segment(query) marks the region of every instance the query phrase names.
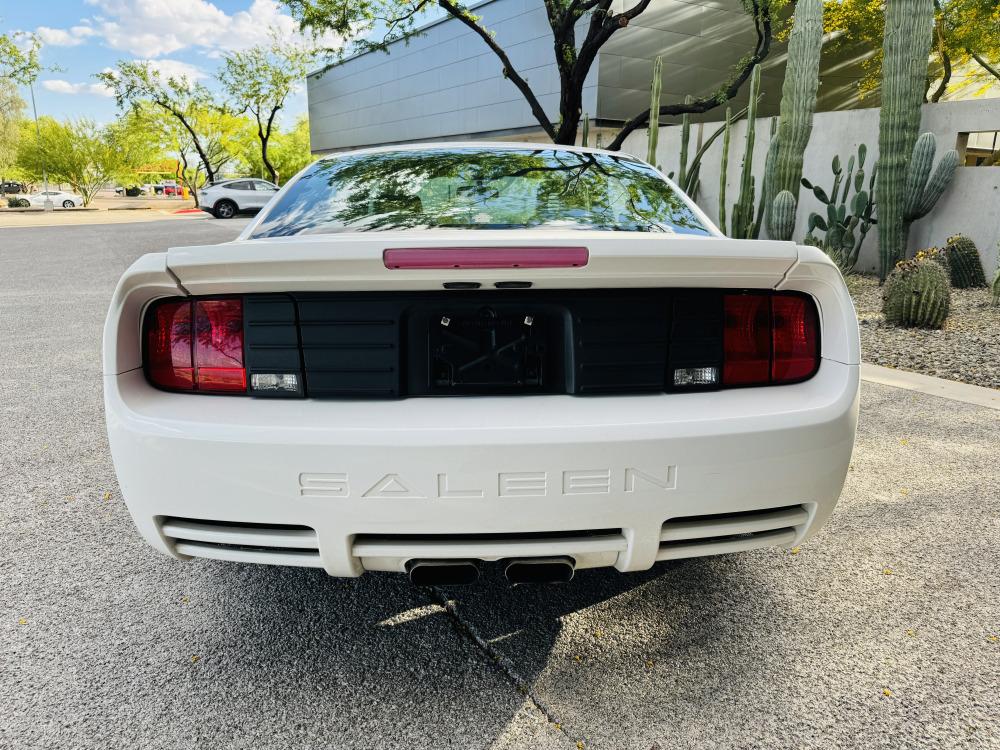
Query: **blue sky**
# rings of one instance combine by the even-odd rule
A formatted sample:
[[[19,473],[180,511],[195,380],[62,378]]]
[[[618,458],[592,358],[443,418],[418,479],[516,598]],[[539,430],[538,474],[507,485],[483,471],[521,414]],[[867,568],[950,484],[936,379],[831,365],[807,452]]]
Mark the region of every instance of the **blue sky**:
[[[93,78],[93,74],[114,66],[119,59],[146,59],[167,75],[183,74],[214,87],[211,78],[224,52],[267,41],[271,28],[288,37],[297,35],[297,24],[277,0],[28,0],[24,2],[0,0],[0,32],[33,31],[43,40],[42,61],[47,66],[56,66],[62,70],[42,73],[35,90],[39,113],[60,117],[88,117],[104,123],[116,115],[115,102]],[[284,117],[287,123],[307,108],[303,90],[289,101]]]

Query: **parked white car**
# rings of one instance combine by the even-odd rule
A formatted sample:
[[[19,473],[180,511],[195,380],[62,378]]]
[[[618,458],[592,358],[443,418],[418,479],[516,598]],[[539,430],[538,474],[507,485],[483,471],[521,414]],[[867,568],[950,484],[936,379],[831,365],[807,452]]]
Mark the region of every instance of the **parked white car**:
[[[54,207],[70,208],[82,206],[84,202],[82,197],[74,193],[61,191],[49,190],[51,191],[43,191],[26,196],[25,197],[32,207],[43,207],[47,198],[51,201]]]
[[[111,450],[124,499],[142,536],[159,551],[173,556],[316,567],[336,576],[356,576],[367,570],[405,571],[416,584],[469,583],[487,563],[500,562],[511,583],[568,580],[579,568],[649,569],[656,561],[799,544],[822,527],[834,510],[851,458],[858,412],[859,336],[853,306],[840,273],[821,250],[788,242],[726,239],[679,189],[652,166],[622,153],[547,145],[461,143],[371,149],[330,156],[308,167],[232,242],[145,255],[125,272],[113,297],[104,333],[105,403]]]
[[[242,178],[217,182],[205,187],[198,191],[199,204],[202,209],[221,219],[231,218],[241,212],[254,211],[263,208],[278,191],[278,186],[265,180],[249,178]]]

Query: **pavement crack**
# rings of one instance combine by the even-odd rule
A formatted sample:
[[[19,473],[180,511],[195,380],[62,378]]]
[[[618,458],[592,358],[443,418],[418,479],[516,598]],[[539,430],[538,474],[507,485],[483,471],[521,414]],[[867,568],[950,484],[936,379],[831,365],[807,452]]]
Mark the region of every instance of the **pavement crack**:
[[[491,643],[479,633],[475,626],[464,619],[458,612],[454,602],[445,591],[435,586],[420,586],[433,602],[442,607],[456,631],[470,640],[507,679],[513,684],[520,694],[524,695],[549,723],[570,741],[575,742],[580,738],[574,738],[566,729],[564,724],[555,714],[551,707],[533,691],[530,681],[518,672],[513,661],[493,647]]]

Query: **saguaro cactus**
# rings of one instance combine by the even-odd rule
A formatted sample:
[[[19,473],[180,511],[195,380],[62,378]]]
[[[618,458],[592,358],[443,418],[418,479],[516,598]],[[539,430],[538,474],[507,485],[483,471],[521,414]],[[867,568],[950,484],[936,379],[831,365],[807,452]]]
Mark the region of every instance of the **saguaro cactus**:
[[[904,212],[907,170],[917,138],[923,97],[926,87],[927,65],[932,42],[934,0],[886,0],[883,52],[878,175],[877,181],[880,270],[880,279],[884,280],[897,261],[905,256],[907,225]]]
[[[656,166],[656,152],[658,143],[660,98],[662,87],[662,56],[657,56],[654,61],[651,84],[650,109],[648,128],[647,163]]]
[[[908,232],[909,224],[925,215],[931,210],[950,183],[959,162],[958,152],[952,149],[943,155],[932,175],[931,170],[936,149],[936,141],[933,133],[924,133],[916,140],[906,174],[903,212],[904,224],[904,239]]]
[[[797,204],[805,150],[810,138],[819,80],[819,68],[823,34],[823,0],[798,0],[794,11],[793,26],[789,40],[788,59],[783,85],[776,144],[766,167],[773,172],[762,197],[767,203],[766,215],[768,234],[774,239],[790,240],[794,225],[795,205],[791,205],[792,217],[791,229],[787,221],[788,201],[783,199],[780,209],[772,204],[779,193],[786,190]]]

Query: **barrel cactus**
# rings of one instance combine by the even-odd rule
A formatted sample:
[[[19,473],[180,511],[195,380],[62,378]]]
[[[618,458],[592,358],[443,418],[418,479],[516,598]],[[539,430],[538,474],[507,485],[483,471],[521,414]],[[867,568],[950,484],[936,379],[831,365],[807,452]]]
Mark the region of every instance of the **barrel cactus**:
[[[950,305],[950,289],[947,273],[941,265],[918,253],[914,259],[900,262],[888,277],[883,290],[883,313],[890,324],[906,327],[918,327],[940,329],[946,320]]]
[[[962,289],[975,287],[979,288],[987,286],[986,280],[978,249],[972,240],[963,235],[955,235],[948,238],[944,253],[947,259],[951,283],[956,288]]]

